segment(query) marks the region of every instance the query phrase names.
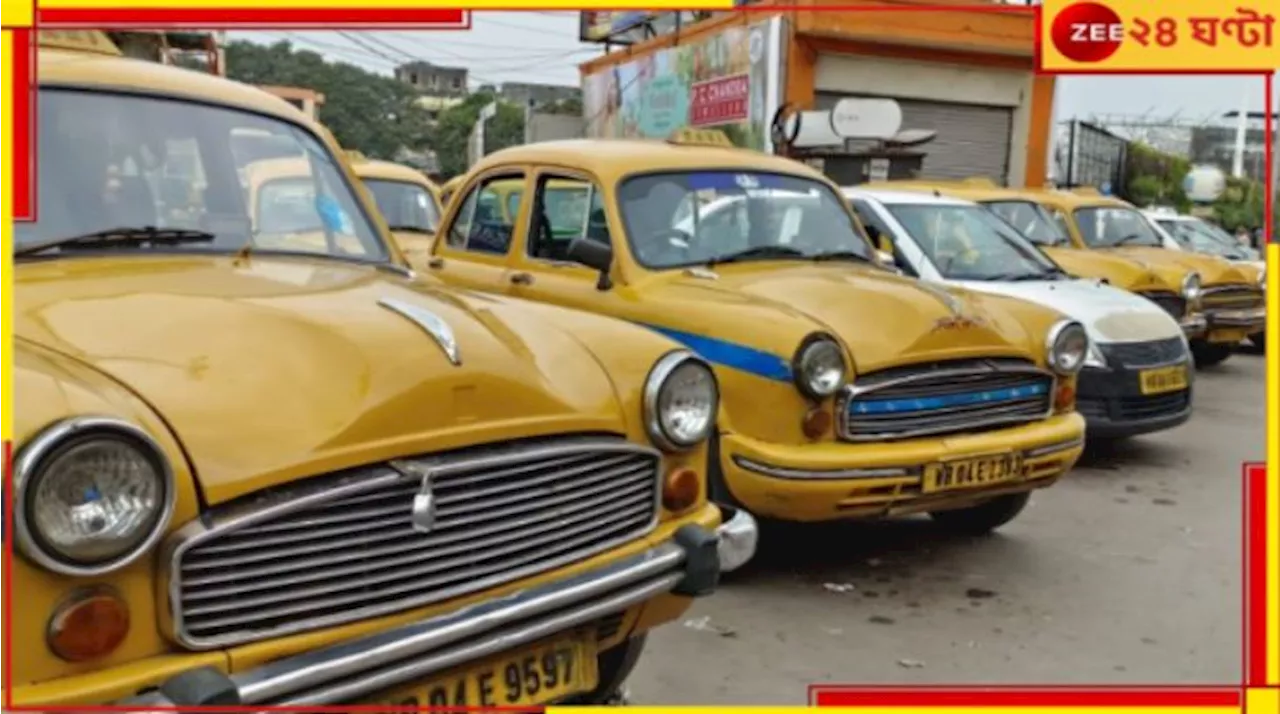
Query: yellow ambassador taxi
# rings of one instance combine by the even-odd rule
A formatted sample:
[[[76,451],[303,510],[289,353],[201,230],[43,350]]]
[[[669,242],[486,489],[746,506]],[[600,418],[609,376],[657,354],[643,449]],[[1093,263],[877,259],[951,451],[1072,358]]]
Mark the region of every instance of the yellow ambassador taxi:
[[[441,188],[419,171],[409,166],[386,161],[369,159],[360,153],[348,151],[353,171],[370,194],[402,251],[409,257],[419,254],[429,253],[432,239],[438,227],[442,212]]]
[[[1238,344],[1252,334],[1265,328],[1265,296],[1254,269],[1233,264],[1221,258],[1165,248],[1162,234],[1141,211],[1125,201],[1086,188],[1071,191],[1045,190],[1034,193],[1038,202],[1053,212],[1055,219],[1068,234],[1073,248],[1099,253],[1120,255],[1161,269],[1186,271],[1188,285],[1195,282],[1194,299],[1205,316],[1207,328],[1202,334],[1191,336],[1191,347],[1197,366],[1209,366],[1226,361]]]
[[[16,226],[14,276],[14,512],[4,531],[18,552],[6,574],[16,652],[5,697],[25,708],[112,704],[131,711],[216,706],[534,706],[553,701],[610,701],[639,656],[649,629],[678,617],[755,549],[754,522],[708,502],[704,469],[719,387],[710,366],[672,340],[611,318],[460,290],[413,275],[329,134],[291,105],[254,87],[123,56],[100,33],[41,33],[38,128],[39,221]],[[262,206],[257,223],[248,204],[253,163],[278,160],[283,146],[307,164],[310,185],[293,185]],[[166,177],[198,178],[202,191],[169,207],[154,187]],[[277,158],[244,152],[236,136],[269,135]],[[189,172],[167,171],[170,158],[199,159]]]
[[[733,148],[717,133],[686,132],[673,142],[604,140],[547,142],[506,149],[484,158],[467,176],[447,211],[431,258],[417,265],[453,284],[612,315],[675,338],[715,365],[723,399],[711,467],[713,497],[761,516],[800,522],[929,512],[940,522],[967,532],[986,532],[1017,516],[1032,489],[1051,485],[1073,465],[1082,451],[1084,422],[1074,408],[1075,379],[1088,347],[1083,327],[1050,310],[1018,300],[923,285],[882,266],[836,186],[799,162]],[[478,209],[515,182],[523,185],[513,223]],[[739,210],[718,210],[718,202],[737,202]],[[579,196],[563,189],[576,182]]]
[[[1016,229],[1071,275],[1102,280],[1115,287],[1139,294],[1154,302],[1176,319],[1189,339],[1203,336],[1208,323],[1198,307],[1199,283],[1185,267],[1156,264],[1109,252],[1076,250],[1071,235],[1050,209],[1040,203],[1040,192],[1000,187],[985,177],[953,181],[904,180],[865,184],[859,188],[873,189],[878,187],[893,190],[927,191],[975,202],[988,208]],[[892,244],[886,244],[882,248],[892,253]]]

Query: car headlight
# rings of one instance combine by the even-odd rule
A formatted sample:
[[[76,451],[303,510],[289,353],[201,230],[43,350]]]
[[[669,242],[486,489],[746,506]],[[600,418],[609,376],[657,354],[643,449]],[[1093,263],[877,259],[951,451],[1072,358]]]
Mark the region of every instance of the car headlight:
[[[793,361],[793,370],[797,386],[807,396],[817,399],[826,398],[836,393],[845,383],[847,370],[842,349],[833,339],[825,335],[811,335],[800,346]]]
[[[690,352],[682,350],[670,353],[658,361],[648,376],[644,393],[645,421],[650,437],[660,448],[670,451],[684,450],[695,446],[708,438],[713,430],[719,403],[718,387],[714,374],[708,364]]]
[[[41,433],[22,449],[15,466],[16,499],[15,516],[17,543],[27,557],[51,571],[74,576],[97,575],[124,567],[146,553],[163,534],[172,515],[175,492],[172,472],[159,446],[141,428],[110,418],[78,418],[61,422]]]
[[[1088,355],[1090,343],[1084,327],[1075,321],[1064,320],[1055,324],[1048,333],[1047,342],[1047,359],[1049,367],[1055,372],[1061,375],[1069,375],[1077,373],[1082,367]]]
[[[1199,301],[1202,293],[1202,285],[1200,276],[1196,273],[1192,272],[1185,277],[1182,283],[1182,297],[1189,303],[1194,303]]]
[[[1084,362],[1084,366],[1099,368],[1106,368],[1107,364],[1106,360],[1099,346],[1096,342],[1090,341]]]

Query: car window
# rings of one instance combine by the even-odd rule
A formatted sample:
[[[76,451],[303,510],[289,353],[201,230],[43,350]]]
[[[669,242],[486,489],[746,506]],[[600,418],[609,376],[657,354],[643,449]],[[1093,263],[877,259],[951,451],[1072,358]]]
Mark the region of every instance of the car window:
[[[1016,229],[1029,240],[1038,244],[1051,246],[1069,243],[1069,238],[1064,224],[1042,206],[1030,201],[1009,201],[993,201],[982,204]]]
[[[956,280],[1016,280],[1058,274],[1057,267],[1032,244],[1006,223],[986,209],[972,204],[894,204],[885,206],[944,278]]]
[[[1162,240],[1143,214],[1135,209],[1124,207],[1099,206],[1077,208],[1073,213],[1078,228],[1085,243],[1094,247],[1140,246],[1162,247]]]
[[[369,190],[385,220],[392,230],[433,233],[437,230],[440,218],[440,212],[434,198],[427,189],[418,184],[404,181],[373,179],[367,179],[363,182]]]
[[[509,251],[513,233],[513,224],[504,207],[502,188],[509,189],[510,183],[523,181],[522,174],[499,176],[487,179],[474,187],[463,198],[447,237],[448,246],[476,252],[503,255]],[[519,215],[519,192],[509,194],[515,196],[517,209],[513,215]]]
[[[289,122],[231,109],[149,96],[45,88],[40,90],[37,167],[40,220],[19,225],[15,231],[17,246],[113,229],[148,228],[196,230],[214,235],[212,242],[172,243],[159,241],[137,250],[235,251],[248,244],[258,251],[304,252],[371,260],[387,260],[387,248],[329,150],[310,132]],[[267,159],[244,149],[269,141],[273,152]]]
[[[626,179],[619,188],[619,204],[631,249],[638,263],[654,270],[743,259],[807,260],[819,255],[842,255],[874,262],[871,246],[847,206],[827,184],[805,177],[749,171],[695,171],[652,174]]]
[[[529,235],[528,252],[531,257],[552,260],[567,260],[567,247],[574,239],[590,239],[609,245],[610,238],[602,193],[596,185],[586,180],[544,176],[539,179]]]

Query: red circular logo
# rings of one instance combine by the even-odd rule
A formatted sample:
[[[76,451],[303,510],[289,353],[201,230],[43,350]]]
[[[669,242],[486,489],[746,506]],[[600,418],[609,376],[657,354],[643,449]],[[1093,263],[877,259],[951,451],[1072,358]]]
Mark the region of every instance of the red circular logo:
[[[1066,7],[1054,18],[1051,29],[1052,42],[1060,54],[1075,62],[1099,62],[1113,55],[1120,46],[1124,32],[1122,21],[1116,12],[1105,5],[1092,2],[1080,2]]]

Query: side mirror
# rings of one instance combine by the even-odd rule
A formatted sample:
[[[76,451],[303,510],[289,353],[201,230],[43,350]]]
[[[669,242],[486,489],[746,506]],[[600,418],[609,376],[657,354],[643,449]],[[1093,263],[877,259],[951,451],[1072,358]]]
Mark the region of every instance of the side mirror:
[[[600,273],[596,289],[603,290],[608,290],[612,285],[609,275],[613,260],[612,247],[598,241],[579,238],[571,241],[566,250],[566,257],[572,261],[593,269]]]
[[[906,273],[901,268],[897,266],[895,257],[892,253],[881,250],[877,250],[877,256],[884,267],[900,275],[904,275]]]

